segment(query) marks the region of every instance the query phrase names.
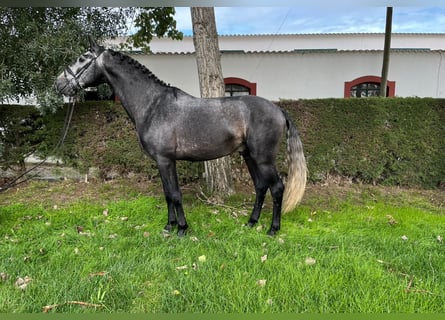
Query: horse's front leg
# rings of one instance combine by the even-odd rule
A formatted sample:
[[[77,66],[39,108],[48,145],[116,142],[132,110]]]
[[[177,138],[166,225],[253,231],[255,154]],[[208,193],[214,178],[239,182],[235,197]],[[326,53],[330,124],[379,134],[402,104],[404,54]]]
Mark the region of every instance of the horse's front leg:
[[[188,227],[188,226],[182,205],[182,195],[179,186],[176,170],[176,161],[166,158],[161,158],[157,160],[158,169],[160,173],[164,192],[168,208],[168,222],[164,229],[164,230],[168,232],[172,231],[175,226],[178,225],[178,236],[184,236]]]

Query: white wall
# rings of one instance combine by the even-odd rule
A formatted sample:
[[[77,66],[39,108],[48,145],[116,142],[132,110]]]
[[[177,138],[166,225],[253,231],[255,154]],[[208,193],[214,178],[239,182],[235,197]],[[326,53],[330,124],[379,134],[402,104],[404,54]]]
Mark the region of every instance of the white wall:
[[[223,73],[225,77],[237,77],[257,83],[257,94],[272,100],[306,98],[322,98],[333,97],[340,98],[344,96],[344,82],[363,76],[370,75],[379,76],[381,72],[384,33],[370,33],[366,34],[354,33],[352,34],[309,34],[273,35],[221,36],[219,40],[220,49],[223,50],[222,59]],[[391,52],[389,80],[396,81],[396,95],[404,97],[411,96],[445,98],[445,79],[443,58],[444,54],[441,50],[445,50],[445,34],[392,34],[392,48],[428,48],[435,51],[416,51],[412,50]],[[150,48],[156,53],[149,56],[137,53],[131,55],[148,67],[161,79],[194,95],[199,96],[199,85],[192,37],[185,37],[183,41],[176,41],[166,38],[160,39],[154,38]],[[337,52],[294,52],[295,49],[337,49]],[[125,39],[119,38],[107,41],[107,46],[116,46]],[[29,101],[22,99],[19,104],[35,104],[31,97]],[[234,52],[240,50],[247,53]]]
[[[237,77],[257,83],[257,95],[271,100],[309,98],[342,98],[344,94],[344,82],[353,80],[359,77],[369,75],[380,76],[382,61],[382,51],[342,51],[340,52],[282,53],[222,53],[222,65],[224,77]],[[445,53],[437,51],[398,51],[391,54],[389,74],[389,80],[396,81],[396,96],[406,97],[411,96],[445,98],[445,65],[442,60]],[[199,97],[199,88],[195,56],[191,54],[155,54],[150,56],[142,55],[133,55],[133,57],[145,65],[162,80],[180,88],[189,93]]]
[[[191,54],[183,55],[164,55],[160,54],[152,55],[147,55],[137,54],[131,56],[137,60],[155,74],[158,78],[195,96],[200,96],[198,75],[197,70],[196,60],[195,56]]]
[[[427,97],[445,98],[445,52],[436,51],[430,52],[411,54],[406,52],[397,54],[397,56],[391,59],[390,66],[390,75],[396,83],[396,95],[404,97],[410,96]]]

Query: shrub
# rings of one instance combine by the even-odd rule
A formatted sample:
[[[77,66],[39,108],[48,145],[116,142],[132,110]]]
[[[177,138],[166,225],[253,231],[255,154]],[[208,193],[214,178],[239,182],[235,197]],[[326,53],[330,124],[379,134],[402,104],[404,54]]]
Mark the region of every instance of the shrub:
[[[310,182],[322,182],[331,175],[338,175],[359,182],[377,184],[432,188],[445,185],[445,100],[426,98],[362,98],[352,99],[283,100],[276,103],[286,110],[295,121],[300,131],[308,163]],[[135,129],[121,105],[111,102],[92,101],[77,104],[67,139],[56,155],[62,158],[64,162],[87,172],[90,167],[97,167],[102,177],[107,177],[111,171],[118,174],[141,173],[153,178],[158,175],[155,163],[143,154],[137,138]],[[60,137],[66,110],[60,110],[55,113],[46,115],[43,119],[35,118],[37,127],[33,126],[26,128],[27,140],[36,142],[36,137],[41,138],[44,132],[44,140],[39,146],[39,152],[45,155],[49,154]],[[203,171],[203,163],[178,162],[178,172],[181,180],[189,181],[200,178]],[[245,180],[248,176],[242,162],[237,156],[232,156],[232,164],[235,172]],[[287,172],[285,164],[285,140],[279,160],[280,171]],[[21,112],[35,113],[27,108],[14,108],[18,117]],[[43,126],[43,130],[33,130],[39,126]],[[2,122],[7,117],[2,113]]]
[[[101,178],[106,178],[111,173],[122,175],[133,173],[140,173],[152,178],[158,175],[155,162],[144,154],[139,143],[134,126],[122,106],[113,102],[105,101],[92,101],[77,104],[74,111],[74,115],[66,141],[58,153],[65,163],[79,168],[82,172],[86,173],[90,167],[98,167]],[[188,180],[199,178],[202,164],[197,163],[178,163],[178,172],[182,180]],[[52,130],[51,136],[62,130],[65,109],[45,118],[48,127]]]
[[[41,115],[37,109],[31,106],[0,105],[0,168],[4,170],[17,168],[21,171],[24,171],[25,165],[24,161],[26,157],[30,155],[36,151],[37,147],[42,141],[42,133],[43,125]]]
[[[321,181],[331,174],[336,174],[366,183],[407,186],[420,186],[430,188],[443,184],[445,180],[445,144],[443,138],[445,134],[445,101],[440,99],[400,98],[387,99],[383,98],[371,98],[367,99],[332,99],[289,101],[280,101],[279,105],[288,111],[299,125],[308,161],[311,181]]]

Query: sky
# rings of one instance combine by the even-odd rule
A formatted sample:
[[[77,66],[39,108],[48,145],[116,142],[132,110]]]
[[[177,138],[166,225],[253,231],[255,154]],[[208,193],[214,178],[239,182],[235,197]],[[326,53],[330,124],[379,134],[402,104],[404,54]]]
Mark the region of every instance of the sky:
[[[365,33],[384,32],[385,26],[386,8],[374,6],[370,7],[352,5],[348,7],[235,7],[216,7],[215,12],[218,34],[223,35],[248,34],[273,34],[318,33]],[[442,7],[393,7],[393,33],[445,33],[445,0]],[[192,29],[190,13],[190,7],[177,7],[175,16],[178,28],[186,35],[192,35]]]
[[[175,17],[178,29],[186,35],[192,35],[192,28],[189,6],[215,6],[217,29],[220,35],[249,34],[280,34],[313,33],[347,33],[384,32],[385,26],[386,6],[394,6],[393,23],[393,33],[445,33],[445,0],[62,0],[33,0],[34,5],[49,6],[56,5],[79,6],[175,6],[177,11]],[[30,0],[0,0],[0,6],[30,6]]]

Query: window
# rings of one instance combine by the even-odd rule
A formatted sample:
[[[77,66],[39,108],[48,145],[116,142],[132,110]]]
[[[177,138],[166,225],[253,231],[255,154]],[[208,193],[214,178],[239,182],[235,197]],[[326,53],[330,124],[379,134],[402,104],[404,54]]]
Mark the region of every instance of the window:
[[[380,95],[380,87],[381,77],[373,76],[364,76],[349,82],[345,82],[344,96],[345,98],[350,97],[375,97]],[[391,97],[395,96],[395,81],[387,81],[387,97]]]
[[[234,84],[226,84],[225,89],[225,96],[234,96],[249,95],[250,93],[250,89],[242,85]]]
[[[380,96],[380,84],[374,83],[362,83],[351,87],[350,93],[350,97],[375,97]]]
[[[226,78],[224,79],[225,87],[225,96],[231,96],[252,95],[256,95],[256,83],[252,83],[243,79],[239,78],[231,77],[230,78]]]

